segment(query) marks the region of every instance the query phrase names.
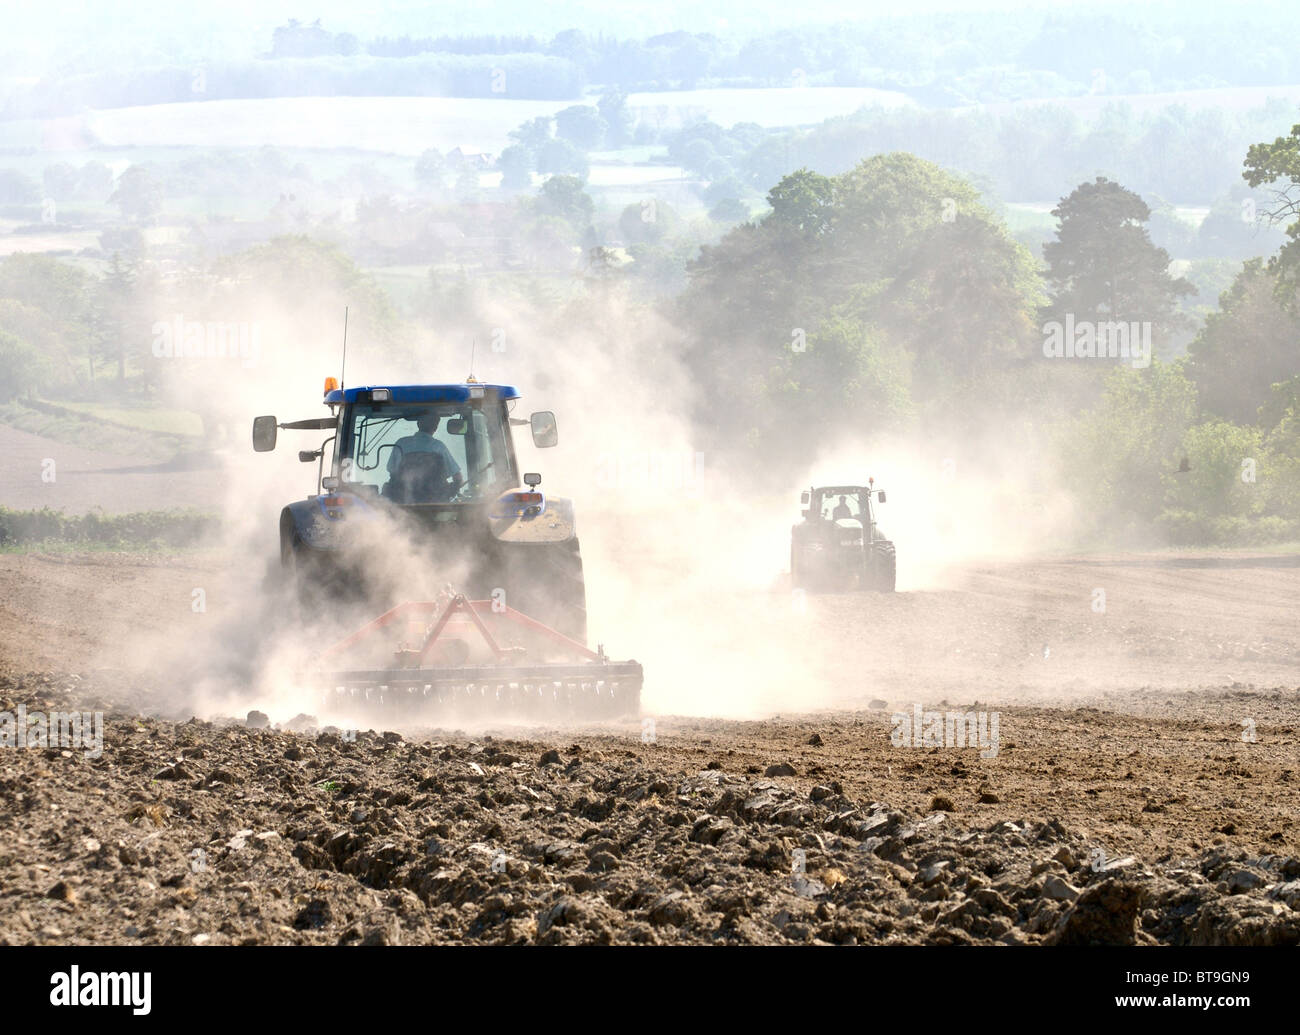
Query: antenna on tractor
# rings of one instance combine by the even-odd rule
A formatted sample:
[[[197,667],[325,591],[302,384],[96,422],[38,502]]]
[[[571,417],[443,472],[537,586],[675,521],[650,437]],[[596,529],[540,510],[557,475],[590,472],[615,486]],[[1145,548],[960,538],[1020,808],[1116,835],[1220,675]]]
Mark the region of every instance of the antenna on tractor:
[[[475,383],[476,379],[474,375],[474,367],[476,348],[476,336],[472,336],[470,370],[466,383]]]
[[[345,388],[346,352],[347,331],[348,319],[348,307],[345,305],[345,318],[343,334],[343,344],[342,367],[340,377],[340,389]]]

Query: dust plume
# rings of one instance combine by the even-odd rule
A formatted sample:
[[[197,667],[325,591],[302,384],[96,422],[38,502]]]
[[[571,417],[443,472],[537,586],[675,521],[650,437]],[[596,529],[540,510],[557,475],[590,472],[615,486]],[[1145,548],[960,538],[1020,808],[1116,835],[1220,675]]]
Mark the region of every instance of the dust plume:
[[[541,473],[544,492],[574,499],[585,566],[590,643],[617,659],[635,659],[644,665],[643,713],[757,717],[785,710],[811,710],[882,692],[870,674],[880,647],[818,620],[822,602],[791,592],[788,579],[790,528],[799,518],[798,492],[813,483],[875,482],[890,495],[877,517],[899,548],[899,590],[941,588],[950,565],[976,557],[1016,555],[1065,545],[1071,513],[1063,495],[1042,477],[1046,460],[994,430],[951,447],[900,436],[860,442],[847,435],[811,454],[803,481],[736,461],[735,443],[711,441],[699,431],[693,417],[707,401],[684,361],[675,327],[611,289],[576,304],[505,302],[481,296],[475,324],[413,329],[398,349],[371,340],[365,320],[352,316],[347,375],[349,385],[460,382],[472,371],[480,381],[517,385],[523,395],[514,415],[547,409],[557,413],[559,448],[538,451],[523,428],[515,438],[519,469]],[[332,617],[299,618],[278,564],[278,517],[281,506],[315,490],[317,463],[299,463],[296,452],[318,448],[329,433],[283,431],[275,453],[253,454],[247,435],[253,416],[266,413],[288,420],[327,415],[320,394],[324,376],[341,373],[342,291],[301,306],[254,288],[225,305],[261,328],[262,344],[256,365],[179,367],[189,379],[220,378],[224,422],[231,428],[224,473],[228,485],[223,552],[235,560],[219,593],[208,595],[215,613],[207,636],[184,645],[191,695],[208,711],[260,707],[279,719],[320,707],[297,676],[321,648],[399,599],[428,599],[461,576],[456,557],[420,565],[430,548],[393,523],[375,528],[366,563],[376,582],[390,588]],[[176,652],[151,640],[136,651],[156,665]]]

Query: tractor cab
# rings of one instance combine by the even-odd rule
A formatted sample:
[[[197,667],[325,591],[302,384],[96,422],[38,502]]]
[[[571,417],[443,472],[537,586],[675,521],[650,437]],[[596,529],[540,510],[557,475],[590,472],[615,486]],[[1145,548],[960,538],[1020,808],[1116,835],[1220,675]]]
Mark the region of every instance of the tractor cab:
[[[274,449],[277,429],[326,430],[333,432],[318,449],[298,453],[303,462],[318,461],[319,490],[407,506],[490,503],[521,482],[511,433],[513,425],[530,425],[535,446],[544,448],[557,444],[556,420],[550,411],[535,412],[527,421],[509,416],[520,395],[513,386],[475,383],[373,387],[340,389],[332,378],[326,380],[325,402],[333,416],[284,424],[269,416],[254,421],[254,447],[258,452]]]
[[[344,404],[333,466],[339,487],[363,495],[378,495],[400,505],[480,502],[517,483],[507,415],[503,405],[483,405],[485,400],[453,399],[397,403],[360,397]]]
[[[886,493],[882,490],[874,490],[874,479],[871,484],[864,486],[833,486],[815,487],[802,492],[801,503],[803,507],[802,516],[809,522],[823,522],[868,530],[875,525],[874,502],[885,503]]]
[[[521,471],[512,434],[516,426],[529,426],[535,447],[557,446],[556,419],[551,411],[538,411],[526,419],[510,415],[521,396],[515,387],[469,380],[459,383],[342,387],[327,377],[323,400],[331,415],[281,424],[274,415],[255,418],[252,443],[258,453],[274,449],[279,429],[327,433],[319,448],[299,451],[300,461],[317,464],[317,492],[283,506],[280,519],[280,565],[292,570],[302,599],[378,593],[371,584],[388,576],[388,566],[372,562],[390,543],[399,542],[416,567],[453,562],[459,589],[478,600],[506,590],[522,612],[578,639],[585,637],[585,595],[572,499],[541,492],[541,474]]]

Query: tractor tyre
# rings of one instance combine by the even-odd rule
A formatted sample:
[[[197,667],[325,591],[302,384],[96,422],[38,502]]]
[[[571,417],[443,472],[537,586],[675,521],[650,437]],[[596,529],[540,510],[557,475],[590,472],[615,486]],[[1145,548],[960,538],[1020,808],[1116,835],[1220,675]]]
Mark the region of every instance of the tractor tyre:
[[[587,644],[587,620],[584,573],[579,541],[575,537],[564,542],[526,547],[515,552],[512,558],[512,578],[508,579],[506,603],[526,615],[583,644]]]
[[[281,542],[281,566],[288,580],[291,584],[300,615],[303,619],[311,619],[319,615],[327,595],[323,586],[320,562],[312,557],[310,548],[294,529]]]
[[[879,540],[871,545],[873,556],[870,576],[870,588],[875,591],[889,593],[895,592],[896,580],[896,552],[894,544],[887,540]]]

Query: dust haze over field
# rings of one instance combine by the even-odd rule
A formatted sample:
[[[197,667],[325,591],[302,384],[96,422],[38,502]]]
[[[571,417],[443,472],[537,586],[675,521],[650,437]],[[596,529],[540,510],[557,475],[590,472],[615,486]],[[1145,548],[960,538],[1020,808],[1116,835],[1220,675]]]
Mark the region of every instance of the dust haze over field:
[[[257,350],[250,358],[155,357],[179,406],[199,392],[226,429],[222,470],[224,532],[213,547],[236,561],[206,602],[211,614],[180,642],[169,627],[144,627],[113,650],[144,670],[189,673],[187,699],[200,715],[265,709],[278,721],[322,709],[312,675],[319,651],[399,599],[429,600],[458,578],[459,563],[385,521],[367,541],[367,565],[389,591],[385,598],[301,620],[284,580],[276,580],[279,508],[315,490],[317,463],[299,463],[297,450],[317,448],[328,432],[282,431],[275,452],[254,455],[247,436],[253,416],[273,413],[282,421],[327,415],[319,390],[325,376],[345,375],[348,386],[456,381],[472,373],[483,382],[516,384],[523,394],[514,415],[550,408],[559,418],[560,446],[537,451],[523,428],[516,438],[520,470],[541,472],[543,490],[575,500],[586,569],[590,643],[646,666],[646,713],[756,718],[775,712],[824,708],[888,693],[881,669],[915,662],[916,640],[901,648],[876,634],[847,637],[818,619],[823,603],[790,590],[789,527],[799,519],[798,492],[812,484],[874,482],[890,495],[878,518],[900,550],[899,590],[910,593],[960,588],[971,563],[1014,562],[1067,550],[1079,541],[1078,502],[1058,483],[1047,438],[1028,429],[1048,426],[1045,415],[1026,411],[1021,422],[1000,413],[951,432],[860,435],[850,423],[832,437],[808,442],[806,475],[794,482],[788,464],[765,468],[744,451],[739,432],[700,426],[697,417],[717,388],[694,376],[680,330],[614,291],[603,291],[596,306],[567,316],[563,306],[510,302],[478,293],[474,319],[436,331],[420,327],[386,347],[375,342],[373,314],[350,307],[346,372],[343,366],[343,309],[351,297],[339,287],[309,299],[289,300],[259,285],[229,288],[215,311],[256,327]],[[953,647],[953,627],[934,621],[920,631],[924,657],[946,657]],[[1089,688],[1086,666],[1070,672],[1080,690]],[[1017,605],[1030,616],[1037,601],[1028,590]],[[988,669],[970,673],[982,685]],[[151,308],[170,312],[161,297]]]
[[[633,317],[624,299],[611,295],[594,317],[571,323],[539,311],[488,304],[474,331],[405,343],[409,360],[376,359],[353,314],[346,377],[349,385],[454,381],[472,372],[482,381],[514,383],[524,392],[515,414],[550,408],[559,416],[560,447],[538,452],[524,433],[517,440],[521,470],[542,472],[544,490],[575,499],[586,565],[591,644],[642,662],[648,675],[642,701],[648,713],[749,717],[832,706],[890,688],[857,678],[846,682],[822,673],[880,669],[883,658],[902,663],[904,656],[878,637],[847,641],[810,616],[808,599],[788,587],[789,528],[798,518],[798,491],[810,484],[865,482],[869,476],[890,494],[879,519],[901,550],[900,591],[954,589],[965,567],[978,560],[1015,561],[1068,548],[1076,536],[1071,502],[1049,476],[1049,457],[991,426],[961,441],[889,436],[858,440],[851,432],[813,448],[806,480],[791,485],[736,460],[735,441],[708,442],[692,418],[704,388],[676,353],[675,329],[662,320]],[[342,617],[297,621],[288,595],[266,594],[265,565],[274,567],[279,506],[314,489],[316,464],[299,464],[295,451],[314,448],[327,433],[284,431],[275,453],[252,455],[245,442],[252,415],[272,412],[285,421],[326,414],[317,384],[342,370],[342,320],[336,344],[329,339],[328,305],[288,311],[276,300],[261,296],[229,304],[262,327],[262,356],[250,371],[226,360],[170,360],[211,370],[229,393],[223,404],[231,429],[225,535],[215,547],[248,561],[236,569],[218,618],[183,643],[184,663],[202,672],[193,704],[202,712],[262,707],[279,720],[321,705],[301,680],[318,651],[388,605],[350,606]],[[412,565],[411,559],[431,556],[430,548],[392,526],[372,537],[365,556],[403,599],[428,599],[457,578],[455,558],[439,556],[437,565]],[[131,656],[160,671],[175,663],[152,630],[143,630]],[[937,622],[925,629],[925,654],[940,657],[949,651],[951,629]]]
[[[560,447],[538,452],[525,434],[516,439],[521,469],[543,473],[543,490],[575,499],[587,573],[591,643],[602,643],[613,658],[635,657],[650,674],[643,698],[654,711],[753,716],[775,709],[832,703],[809,698],[800,678],[812,658],[832,648],[812,640],[782,573],[797,495],[728,465],[718,445],[701,441],[690,417],[699,387],[671,352],[672,327],[632,317],[624,303],[611,299],[600,314],[601,331],[581,324],[534,335],[528,329],[546,325],[543,313],[489,308],[478,341],[422,341],[409,361],[374,361],[363,335],[349,334],[348,385],[454,381],[472,372],[485,382],[517,384],[524,396],[515,414],[550,408],[558,414]],[[335,621],[284,621],[285,598],[264,597],[263,566],[275,557],[279,506],[314,488],[316,464],[299,464],[296,450],[314,448],[326,433],[284,431],[275,453],[252,456],[244,442],[253,415],[272,412],[285,421],[326,414],[315,385],[341,368],[341,322],[338,346],[294,337],[302,313],[277,313],[267,301],[235,306],[262,326],[262,358],[251,372],[214,360],[192,361],[216,368],[231,394],[224,406],[232,431],[225,535],[214,547],[249,560],[229,590],[250,603],[183,645],[187,663],[202,669],[217,700],[267,708],[280,719],[319,703],[290,692],[298,668],[347,628]],[[457,584],[455,562],[440,556],[438,566],[413,566],[410,559],[431,556],[430,547],[390,527],[372,538],[365,555],[410,600],[432,599],[444,583]],[[167,650],[146,630],[133,655],[154,664]],[[353,606],[346,612],[354,624],[365,608]]]

